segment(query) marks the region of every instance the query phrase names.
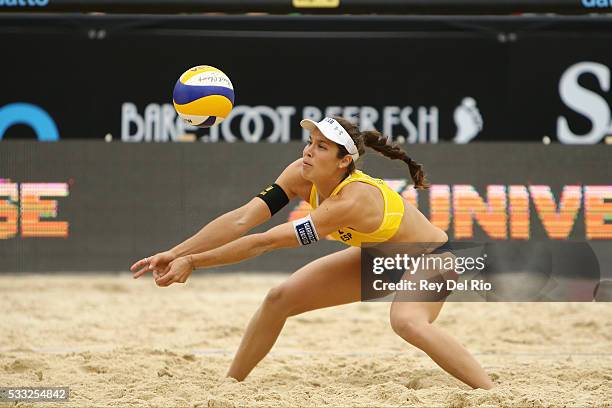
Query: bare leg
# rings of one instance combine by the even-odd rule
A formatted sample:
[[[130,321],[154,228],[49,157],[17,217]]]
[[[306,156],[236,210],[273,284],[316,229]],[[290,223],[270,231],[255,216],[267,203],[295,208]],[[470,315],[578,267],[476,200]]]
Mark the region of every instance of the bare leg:
[[[395,301],[391,307],[391,324],[395,332],[407,341],[425,352],[442,368],[447,372],[473,388],[491,389],[495,386],[483,369],[470,353],[457,340],[441,329],[431,324],[435,320],[443,306],[443,302],[403,302]]]
[[[314,261],[295,272],[285,282],[269,291],[265,299],[250,321],[227,375],[241,381],[246,377],[261,359],[270,351],[281,331],[287,318],[307,311],[359,301],[361,296],[360,279],[360,248],[350,248]]]
[[[276,341],[285,323],[287,316],[267,312],[262,304],[250,320],[245,333],[242,338],[241,342],[228,371],[226,376],[234,378],[239,381],[244,380],[259,361],[265,357]]]

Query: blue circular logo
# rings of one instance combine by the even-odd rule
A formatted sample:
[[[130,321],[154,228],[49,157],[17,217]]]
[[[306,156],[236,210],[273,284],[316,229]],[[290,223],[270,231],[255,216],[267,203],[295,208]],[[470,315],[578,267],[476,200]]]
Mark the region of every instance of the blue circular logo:
[[[7,129],[12,126],[18,124],[26,125],[32,128],[36,133],[39,141],[59,141],[60,138],[57,126],[51,117],[46,111],[35,105],[27,103],[13,103],[0,108],[0,139],[2,139]]]

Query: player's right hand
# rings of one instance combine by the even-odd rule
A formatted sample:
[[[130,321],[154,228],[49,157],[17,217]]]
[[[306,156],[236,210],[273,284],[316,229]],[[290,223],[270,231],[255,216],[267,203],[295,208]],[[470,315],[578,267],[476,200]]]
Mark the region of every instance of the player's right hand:
[[[133,278],[136,279],[148,272],[152,272],[155,279],[166,274],[170,267],[169,264],[178,257],[171,251],[164,251],[149,257],[144,258],[134,263],[130,269],[133,273]]]

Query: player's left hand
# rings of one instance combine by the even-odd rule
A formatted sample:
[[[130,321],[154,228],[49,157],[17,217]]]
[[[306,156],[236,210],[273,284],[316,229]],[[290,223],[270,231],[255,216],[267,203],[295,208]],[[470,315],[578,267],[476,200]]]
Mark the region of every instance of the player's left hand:
[[[169,263],[176,259],[177,257],[171,250],[158,253],[150,257],[143,258],[132,265],[130,269],[133,273],[133,278],[136,279],[148,272],[152,272],[155,279],[164,274],[169,270]]]
[[[169,270],[165,274],[161,275],[155,279],[156,284],[161,287],[166,287],[174,283],[185,283],[193,271],[193,266],[189,260],[185,257],[179,257],[172,261],[169,265]]]

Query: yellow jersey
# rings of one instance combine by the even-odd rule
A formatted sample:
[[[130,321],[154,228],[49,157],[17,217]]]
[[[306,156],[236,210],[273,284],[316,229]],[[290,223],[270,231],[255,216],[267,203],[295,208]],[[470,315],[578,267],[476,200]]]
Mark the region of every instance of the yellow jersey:
[[[369,243],[384,242],[391,238],[397,231],[401,223],[404,213],[404,203],[402,197],[388,186],[383,180],[374,178],[366,174],[359,170],[356,170],[335,187],[330,196],[336,196],[343,187],[352,182],[362,182],[377,187],[380,191],[384,199],[384,214],[382,222],[378,229],[370,233],[359,232],[349,227],[344,227],[337,230],[330,234],[332,238],[351,246],[359,247],[364,243],[371,242]],[[312,208],[316,209],[319,203],[317,190],[313,183],[310,194],[309,201]]]

